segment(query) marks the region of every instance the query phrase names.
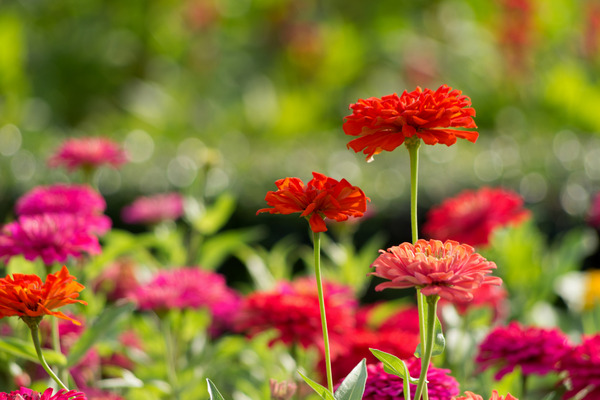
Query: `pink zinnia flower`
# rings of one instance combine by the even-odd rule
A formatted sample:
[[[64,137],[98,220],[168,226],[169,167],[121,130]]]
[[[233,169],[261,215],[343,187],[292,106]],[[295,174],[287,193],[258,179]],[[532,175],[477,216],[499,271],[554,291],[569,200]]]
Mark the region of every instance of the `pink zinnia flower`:
[[[507,327],[498,327],[491,331],[479,346],[478,354],[475,361],[484,370],[490,367],[499,368],[495,376],[495,380],[500,380],[505,375],[513,371],[515,367],[520,366],[523,375],[544,375],[557,370],[557,364],[563,356],[567,353],[571,347],[567,336],[557,329],[547,329],[536,327],[525,327],[516,322],[511,322]]]
[[[438,240],[425,241],[421,239],[417,241],[415,245],[407,243],[392,247],[386,251],[380,250],[380,255],[371,266],[375,268],[375,272],[370,274],[390,281],[377,285],[376,290],[380,291],[386,288],[402,288],[418,287],[425,296],[436,295],[451,301],[459,300],[466,301],[473,299],[472,291],[483,284],[501,285],[502,281],[497,277],[488,276],[496,267],[495,263],[488,261],[480,255],[470,246],[449,240],[444,243]]]
[[[423,227],[423,232],[430,237],[440,240],[454,240],[474,246],[485,245],[489,244],[491,235],[495,229],[512,224],[517,224],[530,217],[530,212],[523,208],[523,200],[521,196],[514,192],[500,188],[492,188],[484,187],[476,191],[467,190],[452,198],[446,200],[439,206],[430,210],[427,216],[427,220]]]
[[[64,263],[69,256],[80,258],[84,253],[93,254],[99,254],[101,250],[97,237],[90,232],[82,217],[72,214],[48,213],[30,216],[21,216],[15,221],[4,226],[0,232],[0,259],[7,263],[13,256],[22,255],[28,260],[32,261],[39,257],[47,266],[55,262]]]
[[[594,334],[596,335],[584,336],[582,343],[572,348],[559,362],[559,370],[567,373],[565,381],[566,385],[569,389],[564,395],[563,399],[572,399],[579,393],[583,391],[589,391],[584,398],[593,400],[600,399],[600,334]]]
[[[174,192],[138,198],[130,205],[123,208],[121,215],[123,222],[130,224],[156,224],[165,221],[174,221],[183,215],[184,209],[184,205],[183,196],[178,193]]]
[[[106,207],[105,199],[97,192],[90,187],[85,185],[77,185],[57,184],[49,186],[39,186],[31,190],[17,200],[15,210],[17,215],[35,215],[47,213],[67,213],[81,216],[92,232],[101,235],[107,232],[111,227],[111,219],[103,214]]]
[[[385,372],[382,363],[367,365],[367,374],[368,374],[363,400],[404,400],[403,386],[403,382],[402,378]],[[459,394],[459,384],[456,379],[449,375],[450,370],[437,368],[430,364],[427,374],[429,400],[446,400]],[[405,361],[411,376],[415,377],[420,375],[421,368],[421,364],[420,360],[413,357]],[[413,394],[417,385],[410,384],[411,391]]]
[[[306,348],[313,345],[320,346],[322,342],[321,322],[316,283],[314,279],[303,278],[290,282],[281,282],[274,290],[265,292],[255,292],[245,298],[238,316],[236,326],[238,331],[245,332],[250,336],[272,329],[276,330],[278,336],[271,342],[280,341],[286,344],[299,344]],[[328,282],[324,282],[324,289],[325,304],[333,355],[337,354],[341,349],[346,333],[354,327],[354,313],[358,303],[349,287]]]
[[[120,299],[129,297],[130,293],[136,290],[140,285],[136,275],[135,261],[127,258],[119,259],[107,266],[93,282],[92,286],[95,292],[99,292],[104,293],[108,301],[114,302]]]
[[[130,293],[131,298],[137,303],[139,309],[144,310],[164,311],[171,309],[198,309],[205,308],[209,310],[213,318],[213,323],[210,333],[217,334],[227,329],[231,326],[240,302],[240,297],[238,293],[227,286],[224,276],[210,271],[202,270],[196,267],[183,267],[175,269],[159,271],[149,283],[140,285],[136,290]]]
[[[82,138],[72,138],[65,141],[54,155],[48,161],[49,166],[54,167],[63,166],[72,171],[79,168],[88,169],[94,169],[105,164],[111,165],[114,167],[118,167],[127,162],[127,155],[120,145],[107,138],[101,137],[84,137]]]
[[[86,400],[85,394],[74,390],[66,391],[68,390],[62,389],[58,390],[54,395],[52,387],[47,389],[42,393],[40,393],[28,388],[23,387],[18,390],[7,393],[0,393],[0,400]]]
[[[483,397],[479,395],[469,391],[465,391],[465,396],[460,396],[452,397],[452,400],[483,400]],[[518,399],[510,394],[510,393],[505,396],[507,397],[500,396],[496,390],[493,390],[492,395],[489,400],[518,400]]]

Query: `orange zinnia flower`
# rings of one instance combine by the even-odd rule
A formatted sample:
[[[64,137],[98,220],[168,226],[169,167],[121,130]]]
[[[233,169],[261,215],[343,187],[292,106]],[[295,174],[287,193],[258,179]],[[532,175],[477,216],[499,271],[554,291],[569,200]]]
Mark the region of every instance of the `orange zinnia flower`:
[[[323,232],[328,230],[324,222],[324,217],[344,222],[349,216],[362,217],[366,209],[366,203],[368,199],[360,188],[351,185],[344,179],[338,181],[319,173],[313,172],[313,179],[305,185],[300,179],[290,177],[276,181],[277,191],[269,191],[265,198],[269,206],[274,207],[260,209],[256,213],[268,212],[272,214],[289,214],[300,212],[302,217],[307,217],[311,228],[313,232]]]
[[[71,321],[76,324],[81,324],[59,311],[51,311],[68,304],[76,303],[87,304],[84,300],[76,300],[84,286],[75,281],[75,277],[69,274],[67,268],[63,266],[61,270],[53,274],[48,274],[45,283],[36,274],[18,274],[8,275],[4,278],[0,278],[0,318],[12,316],[27,317],[41,317],[45,315],[51,315]]]
[[[352,115],[345,117],[346,121],[343,125],[343,129],[346,134],[359,137],[349,142],[347,146],[357,152],[363,151],[367,156],[367,160],[384,150],[391,151],[403,144],[406,138],[416,136],[429,145],[440,143],[450,146],[456,142],[457,137],[466,139],[474,143],[478,137],[478,132],[453,128],[477,128],[472,118],[475,114],[475,110],[470,107],[471,101],[469,97],[462,95],[460,90],[452,90],[448,85],[443,85],[435,91],[428,89],[423,90],[419,87],[414,91],[409,93],[404,91],[400,97],[396,93],[380,98],[361,99],[348,107],[353,110]]]

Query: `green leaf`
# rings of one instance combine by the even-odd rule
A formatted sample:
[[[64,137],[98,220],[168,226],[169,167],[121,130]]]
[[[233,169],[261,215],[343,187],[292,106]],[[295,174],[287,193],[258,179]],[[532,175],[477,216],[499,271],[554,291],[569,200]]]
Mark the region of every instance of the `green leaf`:
[[[364,392],[367,378],[366,359],[363,359],[344,379],[334,394],[335,400],[361,400]]]
[[[242,246],[248,243],[259,240],[264,236],[264,230],[260,228],[255,227],[253,228],[245,228],[234,230],[229,230],[218,234],[205,240],[199,252],[200,256],[197,264],[209,270],[213,270],[220,266],[223,261],[230,255],[236,251]]]
[[[76,365],[87,352],[95,343],[113,329],[119,320],[132,313],[135,308],[135,304],[131,303],[125,303],[118,306],[107,307],[104,311],[94,322],[91,326],[86,329],[70,350],[67,359],[67,366],[70,367]]]
[[[33,343],[10,337],[3,337],[0,341],[0,351],[7,353],[7,354],[39,363],[39,360]],[[61,353],[52,350],[44,349],[43,352],[44,357],[50,365],[65,366],[67,362],[66,357]]]
[[[210,400],[224,400],[224,398],[211,380],[207,378],[208,390],[210,396]]]
[[[225,225],[230,218],[234,211],[236,204],[234,196],[228,193],[224,193],[218,197],[214,204],[203,213],[200,213],[191,220],[191,222],[195,229],[200,233],[207,236],[213,235]]]
[[[322,399],[327,400],[336,400],[336,399],[333,395],[328,389],[316,382],[307,377],[300,372],[298,371],[299,374],[304,380]]]
[[[393,355],[379,350],[370,348],[370,350],[376,358],[377,358],[384,364],[384,371],[390,374],[393,374],[403,379],[403,391],[405,398],[410,398],[410,383],[418,384],[418,379],[412,378],[404,361]]]
[[[444,353],[445,347],[445,339],[440,321],[436,314],[434,328],[434,340],[432,352],[432,357],[440,355]],[[422,355],[421,343],[420,342],[414,354],[419,359]],[[424,301],[424,315],[427,315],[429,305]]]

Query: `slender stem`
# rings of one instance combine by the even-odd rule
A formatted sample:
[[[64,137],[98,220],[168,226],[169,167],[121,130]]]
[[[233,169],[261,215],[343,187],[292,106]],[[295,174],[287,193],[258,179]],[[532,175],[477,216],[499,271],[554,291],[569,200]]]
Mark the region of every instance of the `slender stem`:
[[[329,392],[333,393],[333,381],[331,367],[331,363],[328,332],[326,318],[326,314],[324,300],[323,288],[321,276],[320,261],[320,232],[313,232],[314,257],[316,281],[317,285],[319,304],[320,310],[324,344],[324,348],[326,367],[326,372]]]
[[[406,146],[409,152],[410,162],[411,188],[411,203],[410,207],[412,240],[413,244],[417,242],[418,238],[418,227],[417,210],[418,188],[418,169],[419,153],[420,141],[416,141],[408,142],[407,140]]]
[[[421,371],[414,398],[416,400],[420,399],[426,384],[427,373],[433,350],[435,335],[435,323],[437,303],[439,297],[434,295],[426,297],[427,305],[427,320],[426,325],[427,331],[425,335],[425,341],[422,346],[422,362]],[[427,395],[423,396],[427,398]]]
[[[165,315],[159,315],[159,321],[161,329],[165,342],[165,351],[167,379],[171,388],[172,394],[175,399],[179,399],[179,387],[176,369],[176,355],[170,323],[168,315],[164,314]]]
[[[62,354],[62,350],[60,340],[59,326],[59,322],[58,318],[52,318],[51,327],[51,334],[52,346],[53,350],[57,352]],[[57,370],[57,374],[64,382],[68,382],[69,376],[68,370],[66,368],[59,366],[55,366]]]
[[[32,323],[26,322],[30,329],[33,342],[38,358],[42,366],[51,378],[61,387],[66,390],[68,390],[67,386],[62,382],[49,366],[46,361],[43,355],[39,338],[39,326],[38,328],[39,321]]]
[[[521,394],[520,398],[524,399],[527,398],[527,389],[528,375],[526,374],[521,373]]]

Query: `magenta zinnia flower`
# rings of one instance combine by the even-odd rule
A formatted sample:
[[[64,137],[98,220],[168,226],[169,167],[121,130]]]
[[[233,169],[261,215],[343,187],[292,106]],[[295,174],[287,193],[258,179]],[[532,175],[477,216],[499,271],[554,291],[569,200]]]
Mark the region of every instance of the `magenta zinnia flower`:
[[[588,336],[584,336],[581,344],[574,347],[559,361],[559,369],[567,374],[565,381],[566,385],[569,389],[564,395],[563,399],[572,399],[579,393],[583,391],[589,391],[583,399],[600,399],[600,334]]]
[[[120,145],[107,138],[101,137],[83,137],[81,138],[73,138],[66,140],[54,155],[49,159],[48,164],[52,167],[63,166],[72,171],[79,168],[88,169],[94,169],[105,164],[111,165],[114,167],[118,167],[127,162],[127,155]]]
[[[570,348],[569,340],[566,335],[557,329],[547,329],[536,327],[525,327],[516,322],[511,322],[508,326],[496,328],[490,332],[480,345],[478,354],[475,361],[484,370],[490,367],[499,368],[495,376],[495,380],[500,380],[505,375],[513,371],[515,367],[520,366],[523,375],[544,375],[557,370],[557,364]]]
[[[130,205],[123,208],[121,215],[124,222],[130,224],[156,224],[165,221],[174,221],[183,215],[184,209],[184,204],[183,197],[178,193],[174,192],[138,198]]]
[[[404,400],[403,386],[403,382],[402,378],[385,372],[382,363],[367,365],[367,374],[368,374],[363,400]],[[459,394],[459,384],[456,379],[449,375],[450,370],[437,368],[430,364],[427,374],[429,400],[446,400]],[[420,360],[413,357],[405,361],[411,376],[415,377],[420,375],[421,368],[421,364]],[[411,392],[415,393],[416,385],[410,384]]]
[[[15,210],[17,215],[35,215],[47,213],[65,213],[78,215],[82,217],[85,221],[86,226],[94,233],[101,235],[107,232],[111,227],[111,219],[103,214],[106,207],[105,199],[97,192],[90,187],[85,185],[77,185],[57,184],[49,186],[39,186],[31,190],[21,197],[16,203]]]
[[[474,246],[485,245],[489,244],[491,235],[495,229],[512,224],[517,224],[530,217],[530,212],[523,208],[523,200],[521,196],[514,192],[500,188],[491,188],[485,187],[475,191],[467,190],[445,201],[437,207],[430,210],[427,216],[427,221],[423,227],[423,232],[430,237],[440,240],[454,240]]]
[[[32,261],[39,257],[47,265],[57,262],[64,263],[69,256],[80,258],[84,253],[93,254],[99,254],[101,250],[97,237],[90,232],[82,217],[72,214],[47,213],[30,216],[21,216],[15,221],[4,226],[0,232],[0,259],[6,262],[15,255],[22,255],[28,260]]]
[[[28,388],[23,387],[18,390],[7,393],[0,393],[0,400],[86,400],[85,394],[74,390],[66,391],[68,390],[62,389],[58,390],[54,395],[52,387],[47,389],[42,393],[40,393]]]
[[[466,301],[473,299],[472,291],[484,284],[500,285],[502,281],[497,277],[488,276],[496,267],[495,263],[488,261],[480,255],[470,246],[449,240],[444,243],[438,240],[425,241],[421,239],[414,244],[406,243],[390,248],[386,251],[380,250],[380,255],[371,266],[375,268],[375,272],[370,274],[390,281],[377,285],[376,290],[380,291],[386,288],[401,288],[418,287],[425,296],[436,295],[451,301],[457,300]]]

